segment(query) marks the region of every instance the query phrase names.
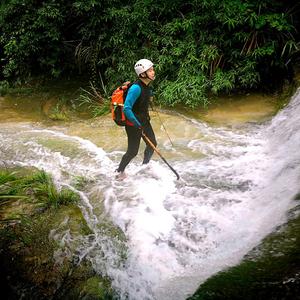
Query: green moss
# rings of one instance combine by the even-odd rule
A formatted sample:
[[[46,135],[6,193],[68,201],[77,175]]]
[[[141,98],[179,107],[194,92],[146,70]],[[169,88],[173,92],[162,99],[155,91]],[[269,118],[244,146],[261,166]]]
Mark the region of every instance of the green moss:
[[[79,299],[90,300],[94,300],[92,299],[99,300],[103,300],[110,299],[111,289],[109,285],[105,282],[99,277],[95,276],[86,280],[81,286],[79,294]]]
[[[59,210],[53,210],[52,223],[52,227],[54,228],[58,228],[59,226],[66,217],[69,217],[68,222],[65,223],[65,227],[60,226],[62,230],[66,229],[70,229],[70,232],[74,235],[88,235],[93,233],[86,222],[79,207],[73,204],[70,205],[61,207],[60,208]]]
[[[287,84],[283,87],[282,91],[280,92],[276,98],[276,102],[275,103],[277,109],[276,113],[277,112],[285,107],[290,101],[292,97],[295,93],[300,83],[296,82],[295,83]]]
[[[74,187],[79,190],[82,190],[90,183],[94,181],[82,176],[74,176],[72,180],[73,184]]]
[[[218,274],[207,280],[189,300],[212,300],[257,299],[272,299],[276,300],[291,299],[299,299],[300,285],[300,216],[288,222],[288,224],[266,238],[261,245],[251,251],[238,266],[233,267]]]
[[[75,158],[76,156],[80,154],[81,149],[77,147],[79,146],[73,142],[72,142],[65,140],[60,139],[58,140],[54,138],[49,137],[45,138],[46,137],[39,137],[38,139],[37,137],[37,142],[41,145],[53,151],[62,153],[62,154],[71,158]]]

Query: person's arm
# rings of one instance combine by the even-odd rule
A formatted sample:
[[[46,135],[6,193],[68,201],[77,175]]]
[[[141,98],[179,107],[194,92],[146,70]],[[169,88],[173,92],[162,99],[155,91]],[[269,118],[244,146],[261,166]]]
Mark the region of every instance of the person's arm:
[[[141,123],[138,120],[134,114],[132,110],[133,106],[138,98],[140,97],[141,93],[141,89],[139,85],[137,84],[133,84],[129,89],[125,100],[124,107],[124,113],[126,117],[130,122],[134,124],[135,127],[141,127]]]

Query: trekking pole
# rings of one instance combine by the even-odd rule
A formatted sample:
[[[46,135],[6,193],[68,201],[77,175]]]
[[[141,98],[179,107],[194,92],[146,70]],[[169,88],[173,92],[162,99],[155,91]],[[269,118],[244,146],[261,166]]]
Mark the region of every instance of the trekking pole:
[[[154,108],[153,104],[150,102],[151,107],[154,112],[155,112],[158,117],[161,124],[170,142],[173,147],[174,147],[174,145],[170,137],[164,124],[162,121],[160,116],[157,110],[155,109]]]
[[[142,130],[142,135],[146,141],[151,147],[161,158],[173,172],[176,176],[178,181],[180,178],[180,177],[178,173],[176,171],[166,160],[162,155],[151,141],[145,134]]]

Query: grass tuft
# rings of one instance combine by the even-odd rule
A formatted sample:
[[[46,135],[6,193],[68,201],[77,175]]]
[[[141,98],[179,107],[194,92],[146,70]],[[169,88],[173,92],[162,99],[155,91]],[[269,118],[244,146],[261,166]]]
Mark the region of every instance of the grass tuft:
[[[110,110],[110,102],[108,97],[106,96],[102,96],[101,92],[91,83],[88,89],[85,89],[81,88],[79,97],[77,99],[77,105],[80,107],[87,107],[89,111],[91,111],[93,116],[95,117],[107,114]]]
[[[78,202],[80,198],[78,194],[67,188],[58,189],[54,183],[51,176],[42,170],[43,171],[37,171],[28,175],[21,175],[16,172],[6,171],[0,171],[0,206],[5,205],[12,201],[19,200],[25,200],[32,203],[35,203],[44,208],[57,208],[62,205],[67,205]]]

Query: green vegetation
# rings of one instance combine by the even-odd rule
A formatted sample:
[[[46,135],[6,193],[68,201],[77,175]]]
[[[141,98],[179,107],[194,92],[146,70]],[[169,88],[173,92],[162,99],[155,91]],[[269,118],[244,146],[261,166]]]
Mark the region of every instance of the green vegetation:
[[[162,1],[155,0],[99,1],[89,0],[57,1],[7,0],[0,3],[0,63],[2,70],[1,78],[24,83],[29,77],[40,76],[59,78],[63,76],[71,77],[81,73],[91,80],[94,86],[98,86],[104,98],[109,95],[115,86],[126,80],[134,80],[133,64],[139,58],[146,57],[154,61],[157,68],[156,97],[159,102],[166,105],[182,104],[189,107],[204,106],[208,103],[210,95],[263,87],[278,87],[287,79],[291,79],[293,75],[293,66],[299,57],[299,35],[296,30],[299,25],[299,6],[296,0],[281,1],[277,0],[228,0],[220,1],[192,0],[188,2],[182,0]]]
[[[56,187],[51,177],[43,171],[37,171],[32,174],[24,176],[21,175],[16,172],[6,171],[1,170],[0,173],[0,207],[10,201],[21,199],[28,202],[37,204],[41,207],[45,209],[52,207],[57,208],[61,205],[67,205],[72,203],[76,203],[79,199],[79,195],[72,191],[66,188],[62,188],[59,192]]]
[[[104,89],[104,96],[101,95],[101,91],[100,91],[92,84],[90,84],[89,88],[86,89],[82,88],[80,90],[80,94],[76,100],[75,105],[75,107],[82,107],[86,108],[91,112],[93,116],[98,116],[106,114],[110,111],[110,105],[109,96],[106,91],[106,89]]]
[[[103,278],[95,273],[90,263],[83,259],[80,264],[74,263],[74,253],[76,249],[76,236],[87,236],[93,233],[82,216],[82,212],[75,204],[79,198],[77,194],[67,189],[57,190],[51,178],[47,173],[33,169],[0,169],[0,265],[1,271],[0,278],[3,294],[9,299],[50,299],[54,298],[59,299],[113,299],[113,292],[108,278]],[[50,238],[52,232],[62,236],[67,232],[72,238],[69,245],[62,245],[60,239]],[[62,254],[61,261],[54,260],[55,253],[66,250],[69,255]]]
[[[63,97],[58,97],[57,103],[53,106],[49,112],[49,113],[48,117],[52,120],[57,121],[66,121],[68,120],[67,109],[67,105],[68,103],[67,98]]]
[[[5,80],[4,81],[0,81],[0,96],[4,96],[8,91],[9,87],[9,82]]]

